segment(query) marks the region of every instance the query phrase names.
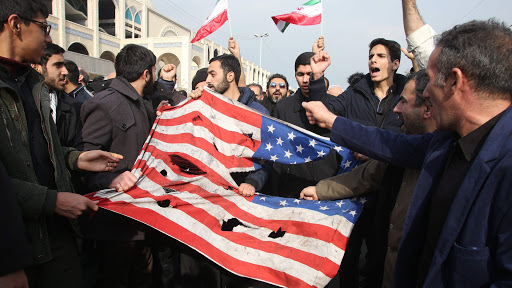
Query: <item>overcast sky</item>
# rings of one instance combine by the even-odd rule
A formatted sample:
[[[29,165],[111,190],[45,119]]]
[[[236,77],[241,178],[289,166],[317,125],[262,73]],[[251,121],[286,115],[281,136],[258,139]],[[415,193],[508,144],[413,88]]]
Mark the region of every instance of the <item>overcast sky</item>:
[[[401,0],[354,0],[350,1],[330,0],[323,0],[324,14],[324,23],[323,32],[326,44],[326,51],[332,56],[332,63],[326,73],[332,85],[337,84],[344,88],[348,86],[346,78],[354,72],[368,72],[367,62],[368,46],[372,39],[380,37],[394,40],[406,47],[405,35],[403,28]],[[263,39],[262,66],[271,73],[281,73],[287,77],[291,87],[295,89],[297,84],[294,78],[294,61],[300,53],[311,50],[312,43],[320,36],[320,25],[310,26],[302,26],[290,25],[284,33],[280,33],[270,17],[291,12],[308,0],[261,0],[257,1],[241,0],[229,0],[229,6],[233,35],[240,45],[242,56],[252,62],[259,64],[260,39],[254,36],[254,32],[261,35],[267,32],[271,35]],[[512,1],[508,0],[417,0],[417,6],[425,22],[429,24],[439,33],[461,23],[476,19],[483,20],[493,17],[512,25]],[[155,8],[160,12],[196,32],[215,6],[216,0],[152,0]],[[226,47],[229,36],[229,27],[227,21],[220,29],[211,34],[208,38]],[[403,54],[399,73],[406,73],[411,67],[410,61]]]

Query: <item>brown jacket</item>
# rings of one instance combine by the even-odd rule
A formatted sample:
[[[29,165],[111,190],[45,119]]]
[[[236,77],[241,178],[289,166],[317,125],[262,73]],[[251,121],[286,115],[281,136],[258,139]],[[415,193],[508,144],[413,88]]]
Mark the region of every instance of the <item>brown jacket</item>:
[[[369,287],[393,287],[394,275],[394,267],[396,262],[398,249],[410,201],[418,179],[420,170],[404,169],[392,166],[388,164],[374,160],[370,160],[349,172],[320,181],[316,186],[317,197],[321,200],[333,200],[353,197],[377,191],[375,198],[379,198],[375,218],[376,227],[372,227],[372,232],[370,237],[374,237],[379,252],[372,259],[368,259],[370,275],[373,275]]]

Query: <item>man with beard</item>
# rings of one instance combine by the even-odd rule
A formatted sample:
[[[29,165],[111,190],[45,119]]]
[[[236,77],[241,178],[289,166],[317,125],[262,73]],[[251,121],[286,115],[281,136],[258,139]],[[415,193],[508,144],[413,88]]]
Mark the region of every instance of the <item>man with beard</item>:
[[[80,119],[80,102],[69,96],[65,92],[66,84],[68,75],[68,71],[65,65],[65,60],[63,55],[66,51],[56,44],[48,43],[44,49],[44,54],[41,58],[40,65],[35,65],[37,70],[42,73],[45,79],[45,84],[50,91],[50,97],[51,114],[56,124],[60,140],[62,145],[68,147],[74,147],[80,139],[81,124]]]
[[[88,173],[86,177],[88,187],[93,191],[108,188],[115,188],[119,191],[127,190],[135,184],[137,177],[130,171],[150,131],[155,116],[150,102],[143,99],[143,95],[151,95],[154,83],[156,57],[150,50],[139,45],[127,44],[119,53],[116,58],[115,67],[117,77],[112,80],[110,87],[84,103],[82,107],[83,139],[81,144],[85,150],[100,149],[108,149],[124,155],[117,168],[110,172]],[[96,240],[98,260],[99,265],[97,283],[99,287],[126,287],[132,285],[136,287],[147,287],[151,286],[152,258],[150,249],[145,240],[145,233],[143,225],[126,217],[102,209],[84,224],[84,233],[87,238]]]
[[[399,245],[406,216],[411,198],[419,176],[420,170],[400,167],[374,160],[370,160],[351,171],[337,176],[320,181],[317,185],[305,188],[301,193],[301,198],[309,200],[334,200],[354,197],[362,194],[373,193],[373,198],[378,198],[377,202],[380,204],[377,209],[379,221],[375,222],[372,231],[375,235],[378,253],[372,254],[373,258],[367,259],[368,265],[368,274],[373,276],[366,282],[367,287],[393,287],[394,269]],[[428,82],[425,70],[421,70],[409,76],[399,102],[394,108],[394,112],[402,116],[404,120],[402,131],[407,134],[414,135],[420,135],[435,132],[436,124],[432,116],[433,110],[431,103],[424,98],[422,94]]]
[[[275,109],[278,101],[287,96],[288,88],[288,82],[285,76],[280,74],[274,74],[269,77],[267,84],[267,94],[264,98],[261,103],[270,113],[273,117],[275,114]]]
[[[269,115],[268,111],[260,104],[255,101],[254,91],[247,87],[238,87],[238,83],[240,79],[241,71],[240,63],[235,56],[225,54],[211,59],[208,69],[208,75],[206,81],[208,87],[213,90],[231,99],[242,103],[264,114]],[[268,178],[268,174],[264,168],[248,174],[246,173],[233,173],[232,176],[239,186],[239,193],[244,196],[250,196],[254,195],[256,191],[260,191]],[[194,99],[198,98],[202,93],[204,87],[199,87],[189,95]]]

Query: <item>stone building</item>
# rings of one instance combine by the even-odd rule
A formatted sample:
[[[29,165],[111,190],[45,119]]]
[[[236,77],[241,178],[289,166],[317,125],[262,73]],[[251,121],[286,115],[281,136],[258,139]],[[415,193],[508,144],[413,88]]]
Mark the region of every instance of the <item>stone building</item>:
[[[178,87],[189,91],[192,79],[198,69],[208,66],[208,60],[220,54],[229,53],[228,49],[206,38],[193,44],[191,42],[196,32],[157,12],[150,0],[45,0],[50,12],[48,22],[52,26],[51,35],[53,42],[67,50],[66,58],[74,61],[94,76],[99,75],[107,75],[115,70],[113,63],[117,54],[123,46],[132,43],[140,45],[152,50],[157,57],[157,68],[170,63],[177,65],[178,81]],[[270,72],[243,58],[242,60],[247,83],[255,82],[265,86]]]

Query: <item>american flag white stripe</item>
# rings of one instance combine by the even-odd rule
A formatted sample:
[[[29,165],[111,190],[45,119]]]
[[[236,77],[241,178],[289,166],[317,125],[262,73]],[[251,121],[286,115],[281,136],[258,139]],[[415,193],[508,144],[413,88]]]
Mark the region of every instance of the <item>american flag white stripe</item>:
[[[243,222],[249,223],[255,226],[259,224],[251,222],[252,220],[287,221],[296,219],[296,213],[293,209],[284,207],[277,210],[254,204],[246,200],[249,198],[235,197],[231,191],[226,190],[205,178],[195,178],[198,180],[190,184],[186,184],[187,188],[198,190],[203,190],[212,192],[224,198],[223,200],[231,202],[237,206],[242,213],[229,216],[234,216]],[[165,195],[163,188],[158,184],[158,180],[153,181],[151,178],[155,175],[148,174],[148,177],[138,185],[138,187],[156,196]],[[340,237],[348,235],[353,224],[349,222],[344,218],[340,216],[331,216],[333,222],[339,222],[339,227],[335,227],[340,233]],[[325,221],[326,214],[304,209],[301,216],[306,217],[312,223],[321,223]],[[314,233],[309,233],[310,231],[297,229],[296,233],[313,238]],[[177,198],[186,197],[179,193],[170,195]],[[322,240],[323,235],[319,233],[320,240],[325,242],[326,238]],[[206,194],[205,201],[211,201],[207,197],[212,195]],[[199,205],[206,202],[202,200],[197,203]],[[196,192],[197,195],[203,195],[203,193]],[[236,212],[232,208],[230,212]],[[185,193],[185,189],[180,193]],[[225,213],[229,213],[225,208]],[[249,211],[252,213],[245,213]],[[322,227],[315,227],[319,229]],[[341,245],[339,242],[337,245]]]
[[[254,204],[240,197],[233,197],[232,193],[228,192],[218,186],[214,188],[215,184],[204,178],[198,181],[211,182],[209,183],[201,183],[197,186],[206,187],[208,191],[217,191],[220,196],[225,197],[225,200],[232,202],[242,210],[249,211],[256,217],[267,220],[291,220],[296,218],[294,209],[283,207],[277,211],[266,207]],[[321,243],[311,243],[311,247],[308,252],[313,253],[321,257],[325,257],[329,259],[334,263],[340,262],[344,252],[341,248],[334,245],[329,251],[319,248],[326,244],[324,240],[307,237],[288,233],[286,239],[286,245],[293,248],[304,251],[303,243],[307,241],[321,241]],[[238,232],[243,232],[254,237],[265,239],[273,230],[257,226],[250,222],[246,222],[236,216],[247,228],[238,225],[233,231]],[[187,192],[172,193],[172,195],[188,203],[200,207],[201,203],[205,203],[205,199],[197,194],[191,194]],[[165,193],[162,187],[149,179],[138,187],[143,189],[156,196],[164,195]],[[236,218],[218,204],[205,211],[217,219],[219,214],[224,216],[219,221]],[[307,217],[313,223],[320,222],[325,219],[325,215],[311,210],[303,211],[303,217]],[[331,216],[341,218],[338,230],[343,235],[349,234],[352,224],[342,217],[338,216]],[[279,243],[280,241],[271,238],[266,241]]]
[[[265,263],[271,263],[278,264],[273,268],[286,273],[294,277],[297,277],[304,273],[317,276],[310,278],[327,277],[324,275],[317,275],[317,271],[308,266],[314,256],[309,253],[300,257],[299,251],[291,251],[286,247],[288,243],[278,244],[281,249],[269,249],[272,245],[267,241],[263,243],[253,243],[258,240],[244,235],[243,241],[232,239],[227,239],[216,233],[203,223],[207,217],[206,213],[201,214],[201,221],[178,209],[154,207],[154,200],[150,198],[141,198],[133,199],[126,194],[119,195],[119,200],[141,208],[148,208],[168,219],[179,219],[179,225],[185,229],[204,239],[208,239],[209,243],[216,243],[215,250],[208,250],[204,253],[207,257],[214,253],[224,253],[247,263],[257,264],[261,266],[268,267]],[[197,208],[194,212],[198,214],[197,209],[201,209],[202,199],[192,194],[183,193],[183,199],[191,198],[186,202]],[[313,247],[323,243],[312,243],[311,237],[307,243]],[[264,247],[268,250],[274,250],[273,254],[265,251]],[[220,211],[210,211],[218,214],[223,213]],[[293,258],[301,259],[303,261],[295,261]],[[258,248],[247,247],[251,244]],[[284,242],[297,240],[292,238]],[[335,261],[329,266],[336,266]],[[337,251],[326,251],[326,253],[331,253]],[[307,283],[313,279],[306,279]],[[222,232],[225,234],[234,232]],[[243,245],[235,243],[241,242]]]
[[[207,91],[199,100],[188,101],[179,107],[168,108],[156,122],[138,158],[132,171],[144,173],[135,187],[125,193],[97,193],[92,199],[100,200],[99,206],[122,214],[147,224],[188,245],[233,273],[285,287],[324,287],[338,270],[353,223],[361,211],[363,205],[357,199],[342,201],[335,204],[329,201],[315,202],[259,195],[245,198],[237,194],[238,188],[228,172],[237,170],[254,170],[257,165],[247,158],[234,156],[251,154],[259,147],[260,132],[253,129],[263,124],[261,115],[237,102],[233,103],[222,96]],[[319,137],[308,132],[300,136],[303,142],[308,135],[324,143],[322,147],[308,147],[310,154],[330,146]],[[238,224],[223,230],[221,226],[232,220],[238,220]],[[283,129],[292,129],[297,136],[300,132],[289,127],[275,124]],[[270,118],[265,119],[266,126]]]
[[[199,116],[215,121],[215,125],[224,130],[240,133],[254,133],[253,139],[261,140],[260,133],[260,129],[257,125],[257,121],[254,121],[253,125],[247,122],[242,122],[240,125],[234,126],[230,124],[234,121],[229,115],[225,115],[226,111],[220,111],[210,106],[201,99],[197,101],[189,101],[183,102],[178,106],[175,107],[176,111],[172,115],[168,115],[172,113],[163,113],[160,117],[159,126],[164,127],[168,125],[175,125],[175,123],[181,123],[180,118],[183,117],[185,121],[182,122],[189,123],[190,119]],[[245,110],[244,107],[236,108],[234,109],[241,109]],[[187,109],[180,109],[184,107]]]

